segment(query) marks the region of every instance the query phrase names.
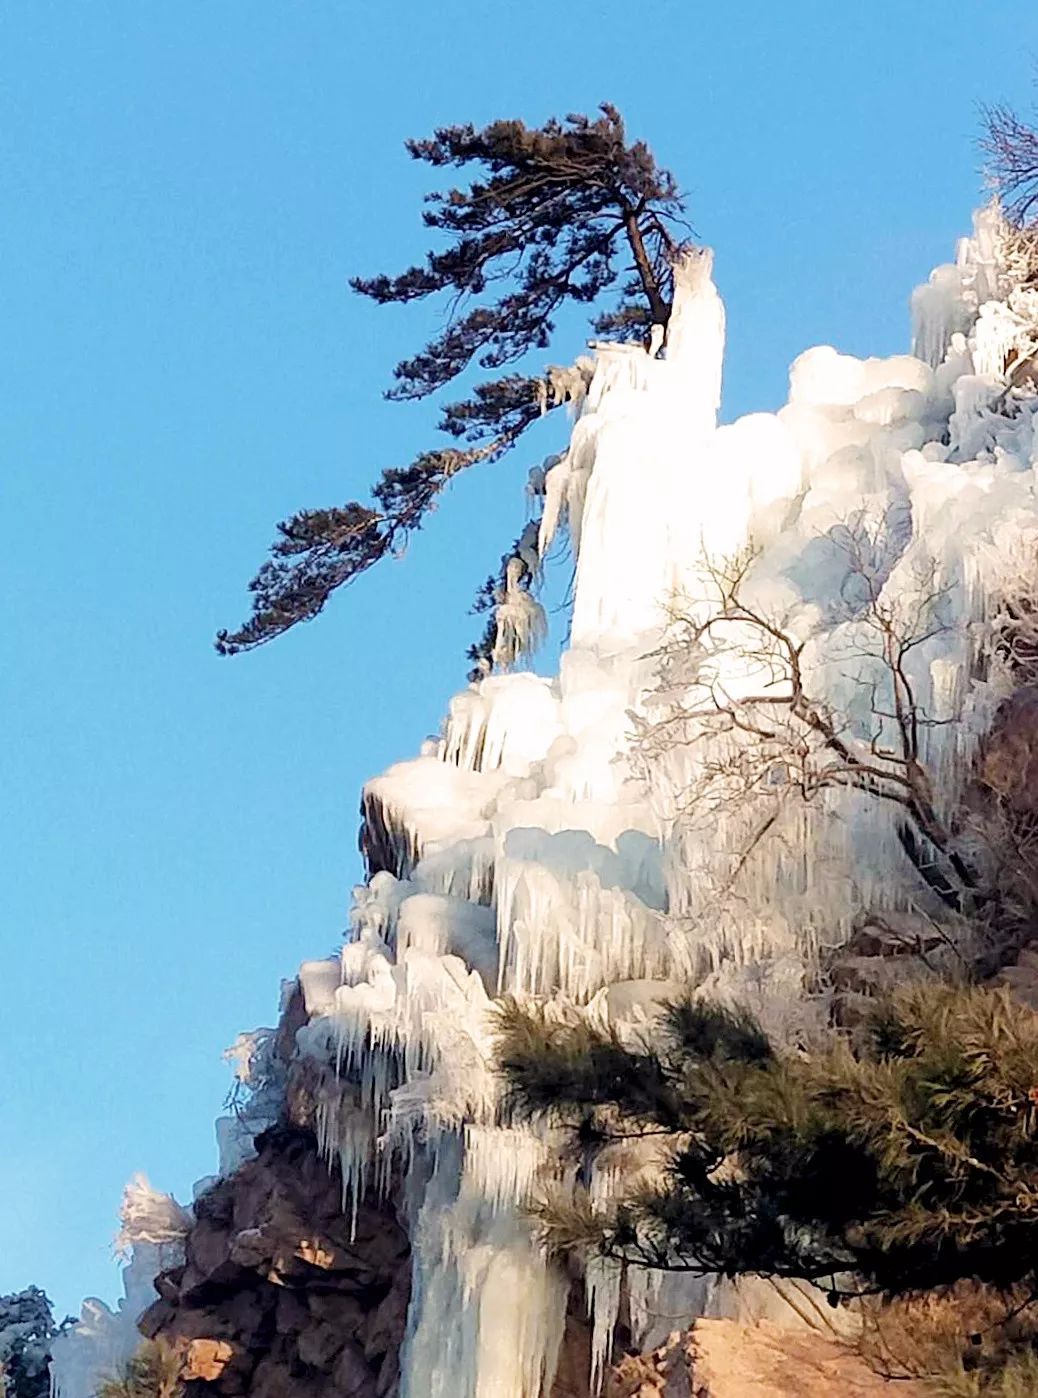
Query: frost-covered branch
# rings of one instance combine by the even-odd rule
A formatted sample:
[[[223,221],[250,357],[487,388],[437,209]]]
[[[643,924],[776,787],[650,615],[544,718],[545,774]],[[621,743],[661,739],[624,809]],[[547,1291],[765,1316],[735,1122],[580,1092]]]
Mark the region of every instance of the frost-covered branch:
[[[669,635],[658,653],[660,681],[652,716],[637,723],[640,760],[653,763],[683,747],[695,753],[688,784],[675,796],[673,816],[682,821],[709,823],[722,811],[761,808],[727,881],[730,889],[760,842],[774,833],[781,809],[792,800],[810,802],[827,789],[852,788],[897,808],[902,847],[925,880],[944,901],[957,908],[977,881],[956,845],[956,835],[940,811],[933,776],[926,762],[924,734],[953,719],[935,717],[920,700],[910,666],[911,652],[949,629],[942,619],[947,591],[938,581],[935,568],[920,569],[912,600],[892,603],[885,599],[868,564],[869,547],[848,534],[839,536],[860,601],[845,659],[853,682],[865,688],[874,725],[863,733],[841,709],[815,691],[805,664],[806,642],[752,600],[748,580],[756,555],[752,550],[725,562],[706,560],[703,568],[715,597],[710,601],[684,599],[675,603]]]
[[[997,104],[984,110],[984,134],[981,144],[987,158],[989,176],[1011,218],[1018,224],[1029,224],[1038,212],[1038,130],[1007,105]]]

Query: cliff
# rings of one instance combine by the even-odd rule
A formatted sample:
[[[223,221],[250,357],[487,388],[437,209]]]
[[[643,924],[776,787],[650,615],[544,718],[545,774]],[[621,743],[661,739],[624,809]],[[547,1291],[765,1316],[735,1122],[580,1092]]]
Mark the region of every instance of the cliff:
[[[727,1398],[739,1382],[810,1394],[812,1363],[849,1393],[872,1390],[833,1340],[778,1340],[772,1326],[807,1330],[798,1299],[769,1284],[662,1274],[589,1256],[579,1277],[544,1259],[525,1209],[540,1189],[587,1189],[594,1202],[659,1168],[649,1149],[602,1153],[581,1177],[550,1124],[517,1127],[507,1114],[494,1068],[494,1004],[504,995],[531,998],[634,1037],[677,986],[748,1005],[779,1042],[810,1044],[845,1022],[906,945],[926,953],[919,923],[954,924],[964,865],[954,845],[956,807],[980,764],[1000,761],[988,739],[997,716],[1010,734],[1022,654],[1007,654],[1001,621],[1030,587],[1038,538],[1034,393],[1021,369],[1036,340],[1038,293],[1022,284],[995,211],[986,210],[951,263],[914,294],[915,354],[860,360],[819,346],[793,364],[787,405],[717,426],[725,322],[708,252],[695,251],[679,267],[665,359],[632,345],[597,345],[590,383],[578,375],[570,447],[531,473],[530,566],[536,571],[564,536],[576,562],[572,627],[556,678],[519,670],[480,678],[453,699],[439,738],[366,784],[361,839],[368,877],[354,894],[350,936],[338,957],[302,966],[278,1034],[244,1043],[245,1127],[225,1127],[225,1177],[201,1193],[185,1236],[137,1232],[139,1244],[186,1249],[162,1274],[143,1328],[191,1344],[192,1383],[225,1393],[391,1394],[407,1398],[523,1398],[597,1391],[623,1349],[654,1355],[675,1327],[693,1337],[625,1391],[622,1367],[607,1377],[615,1393],[669,1391],[692,1353],[696,1392]],[[72,1338],[57,1364],[59,1398],[88,1398],[91,1370]],[[735,1324],[749,1328],[725,1379],[715,1348]],[[767,708],[769,723],[737,721]]]

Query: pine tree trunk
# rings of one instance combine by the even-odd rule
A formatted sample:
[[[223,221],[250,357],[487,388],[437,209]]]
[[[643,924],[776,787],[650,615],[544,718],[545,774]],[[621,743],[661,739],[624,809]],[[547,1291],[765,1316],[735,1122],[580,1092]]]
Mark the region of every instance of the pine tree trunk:
[[[637,270],[650,305],[653,321],[665,327],[669,319],[670,308],[662,295],[647,254],[636,214],[632,209],[624,212],[624,225],[629,244],[633,254]]]

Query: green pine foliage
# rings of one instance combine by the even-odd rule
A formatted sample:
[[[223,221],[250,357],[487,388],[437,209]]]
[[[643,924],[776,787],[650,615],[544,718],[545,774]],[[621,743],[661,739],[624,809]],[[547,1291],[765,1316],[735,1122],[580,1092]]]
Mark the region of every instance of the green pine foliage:
[[[690,1001],[669,1007],[650,1041],[634,1049],[582,1022],[561,1024],[512,1002],[502,1012],[498,1049],[512,1112],[519,1118],[544,1118],[572,1129],[574,1145],[587,1154],[619,1139],[657,1134],[667,1149],[662,1177],[636,1188],[604,1212],[595,1211],[586,1197],[544,1201],[537,1214],[545,1241],[556,1251],[593,1248],[650,1267],[808,1279],[834,1293],[908,1294],[970,1278],[1001,1289],[1034,1285],[1038,1242],[1038,1015],[999,990],[928,983],[906,987],[880,1006],[856,1043],[841,1035],[826,1050],[809,1053],[772,1047],[750,1017]]]
[[[415,400],[439,393],[471,369],[493,377],[478,379],[466,398],[442,405],[439,426],[447,442],[419,454],[409,465],[385,470],[372,489],[372,502],[301,511],[278,525],[278,538],[252,583],[252,616],[236,631],[221,630],[215,644],[222,655],[252,649],[322,610],[330,596],[386,556],[398,554],[426,518],[446,485],[463,469],[499,459],[556,399],[546,389],[546,379],[514,368],[531,353],[550,349],[559,312],[569,305],[586,308],[596,331],[627,340],[645,336],[653,324],[667,325],[673,294],[672,260],[685,228],[683,202],[673,176],[658,165],[646,143],[629,141],[618,109],[604,104],[596,118],[575,114],[533,129],[515,120],[496,121],[481,130],[468,125],[439,128],[431,139],[406,142],[410,155],[437,170],[463,168],[475,172],[470,184],[428,194],[422,220],[439,245],[401,275],[352,279],[353,289],[381,304],[405,304],[431,297],[444,300],[446,326],[419,352],[397,364],[388,399]]]

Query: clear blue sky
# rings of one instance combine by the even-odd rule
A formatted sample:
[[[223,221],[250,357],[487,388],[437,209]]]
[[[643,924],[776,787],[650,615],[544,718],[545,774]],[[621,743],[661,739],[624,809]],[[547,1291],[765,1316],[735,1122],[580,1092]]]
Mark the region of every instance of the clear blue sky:
[[[240,1029],[273,1020],[281,975],[336,946],[357,873],[356,805],[362,779],[416,748],[463,677],[471,593],[513,535],[529,453],[463,480],[405,561],[364,580],[317,622],[248,657],[219,661],[210,637],[245,616],[246,586],[279,518],[300,506],[338,503],[426,443],[428,411],[379,401],[392,364],[433,325],[426,308],[380,311],[347,292],[350,273],[397,270],[424,248],[417,208],[423,173],[403,156],[401,141],[441,123],[517,115],[532,121],[612,100],[689,190],[697,232],[714,245],[731,327],[726,413],[778,405],[789,359],[812,342],[883,354],[905,347],[909,288],[950,251],[977,198],[976,103],[1001,97],[1026,105],[1038,27],[1016,0],[902,0],[732,5],[698,0],[348,3],[344,0],[7,0],[0,11],[0,484],[2,627],[0,1148],[0,1292],[38,1282],[65,1308],[117,1288],[110,1243],[122,1181],[138,1167],[181,1196],[215,1165],[211,1129],[229,1080],[219,1054]]]

